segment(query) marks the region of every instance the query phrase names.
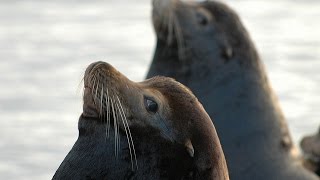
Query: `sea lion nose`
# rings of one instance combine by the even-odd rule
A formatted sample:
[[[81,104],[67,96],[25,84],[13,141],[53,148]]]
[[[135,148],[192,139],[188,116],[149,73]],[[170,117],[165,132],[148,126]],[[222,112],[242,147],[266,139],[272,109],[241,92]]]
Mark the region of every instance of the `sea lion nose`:
[[[98,65],[102,64],[106,62],[98,61],[96,62],[94,62],[90,64],[87,68],[85,72],[85,74],[89,74],[92,70],[93,69],[97,66],[100,66]]]
[[[87,68],[85,72],[85,76],[89,75],[92,71],[101,67],[105,70],[115,70],[115,68],[113,66],[106,62],[100,61],[96,61],[98,62],[94,62],[90,64]]]

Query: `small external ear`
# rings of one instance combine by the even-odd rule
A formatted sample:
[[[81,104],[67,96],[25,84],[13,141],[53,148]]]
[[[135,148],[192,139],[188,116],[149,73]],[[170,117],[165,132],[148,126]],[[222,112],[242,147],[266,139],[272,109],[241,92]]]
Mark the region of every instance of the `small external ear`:
[[[231,46],[229,46],[225,48],[224,53],[225,58],[230,59],[233,57],[233,50]]]
[[[186,149],[189,154],[193,159],[194,156],[194,149],[192,143],[190,139],[188,139],[185,144]]]

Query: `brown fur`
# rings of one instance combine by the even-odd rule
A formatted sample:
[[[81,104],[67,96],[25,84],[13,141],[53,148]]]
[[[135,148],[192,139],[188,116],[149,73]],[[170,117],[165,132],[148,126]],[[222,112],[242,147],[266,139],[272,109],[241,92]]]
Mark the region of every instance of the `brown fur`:
[[[183,145],[190,141],[194,149],[194,165],[195,171],[194,176],[198,179],[229,179],[228,174],[227,167],[222,149],[216,132],[213,124],[210,118],[198,100],[188,88],[171,78],[163,77],[155,77],[139,83],[132,82],[110,65],[106,63],[99,62],[96,69],[101,69],[103,76],[102,78],[106,79],[108,85],[113,92],[118,95],[123,103],[126,115],[133,117],[128,124],[132,126],[141,126],[147,128],[154,128],[164,134],[168,131],[162,132],[162,128],[155,124],[151,124],[156,120],[149,120],[153,115],[147,112],[141,104],[141,100],[136,97],[141,97],[146,94],[156,99],[159,104],[159,113],[165,123],[172,133],[167,134],[163,137],[176,143]],[[150,118],[145,118],[145,116],[150,116]]]

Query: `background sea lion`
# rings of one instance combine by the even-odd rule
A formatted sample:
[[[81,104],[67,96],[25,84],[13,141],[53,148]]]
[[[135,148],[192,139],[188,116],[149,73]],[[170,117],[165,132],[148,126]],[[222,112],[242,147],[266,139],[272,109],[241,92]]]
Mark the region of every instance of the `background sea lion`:
[[[224,149],[231,179],[319,179],[314,175],[305,170],[295,156],[296,151],[292,143],[288,128],[275,96],[269,84],[263,65],[260,60],[257,52],[248,34],[236,13],[224,4],[212,1],[207,1],[199,3],[174,0],[153,0],[153,21],[157,37],[157,44],[153,60],[147,78],[157,75],[173,77],[190,88],[202,102],[211,117],[215,117],[214,121],[220,136],[221,143]]]
[[[317,134],[309,136],[304,137],[301,142],[300,145],[303,151],[304,155],[304,164],[307,168],[316,173],[320,176],[320,127],[319,130]]]
[[[87,68],[84,79],[84,99],[83,112],[79,121],[79,138],[56,172],[53,179],[179,179],[218,179],[225,180],[229,179],[224,155],[212,121],[200,103],[190,90],[181,84],[170,78],[162,77],[155,77],[139,83],[132,82],[110,65],[103,62],[97,62],[92,64]]]

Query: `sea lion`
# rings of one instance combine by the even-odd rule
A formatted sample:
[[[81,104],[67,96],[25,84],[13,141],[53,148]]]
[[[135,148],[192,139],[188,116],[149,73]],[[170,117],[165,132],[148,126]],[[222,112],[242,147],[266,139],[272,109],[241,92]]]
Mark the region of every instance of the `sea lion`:
[[[83,111],[79,121],[79,138],[56,172],[53,179],[152,179],[218,179],[225,180],[229,179],[224,155],[216,132],[213,123],[201,104],[189,89],[171,78],[163,77],[156,77],[137,83],[131,81],[106,62],[95,62],[86,69],[84,80],[84,100]]]
[[[289,179],[293,180],[304,179],[318,179],[315,175],[305,170],[295,156],[296,152],[291,139],[285,119],[279,107],[277,99],[270,86],[262,63],[248,33],[235,12],[224,4],[212,1],[196,2],[188,2],[176,0],[153,0],[153,23],[157,38],[157,42],[153,60],[146,78],[158,75],[173,77],[191,89],[203,104],[210,116],[214,118],[214,123],[217,128],[222,146],[224,150],[229,170],[230,179],[257,179],[261,180],[280,179]]]
[[[304,165],[310,170],[314,172],[320,176],[320,127],[319,130],[317,134],[309,136],[304,137],[301,141],[300,145],[304,155]]]

